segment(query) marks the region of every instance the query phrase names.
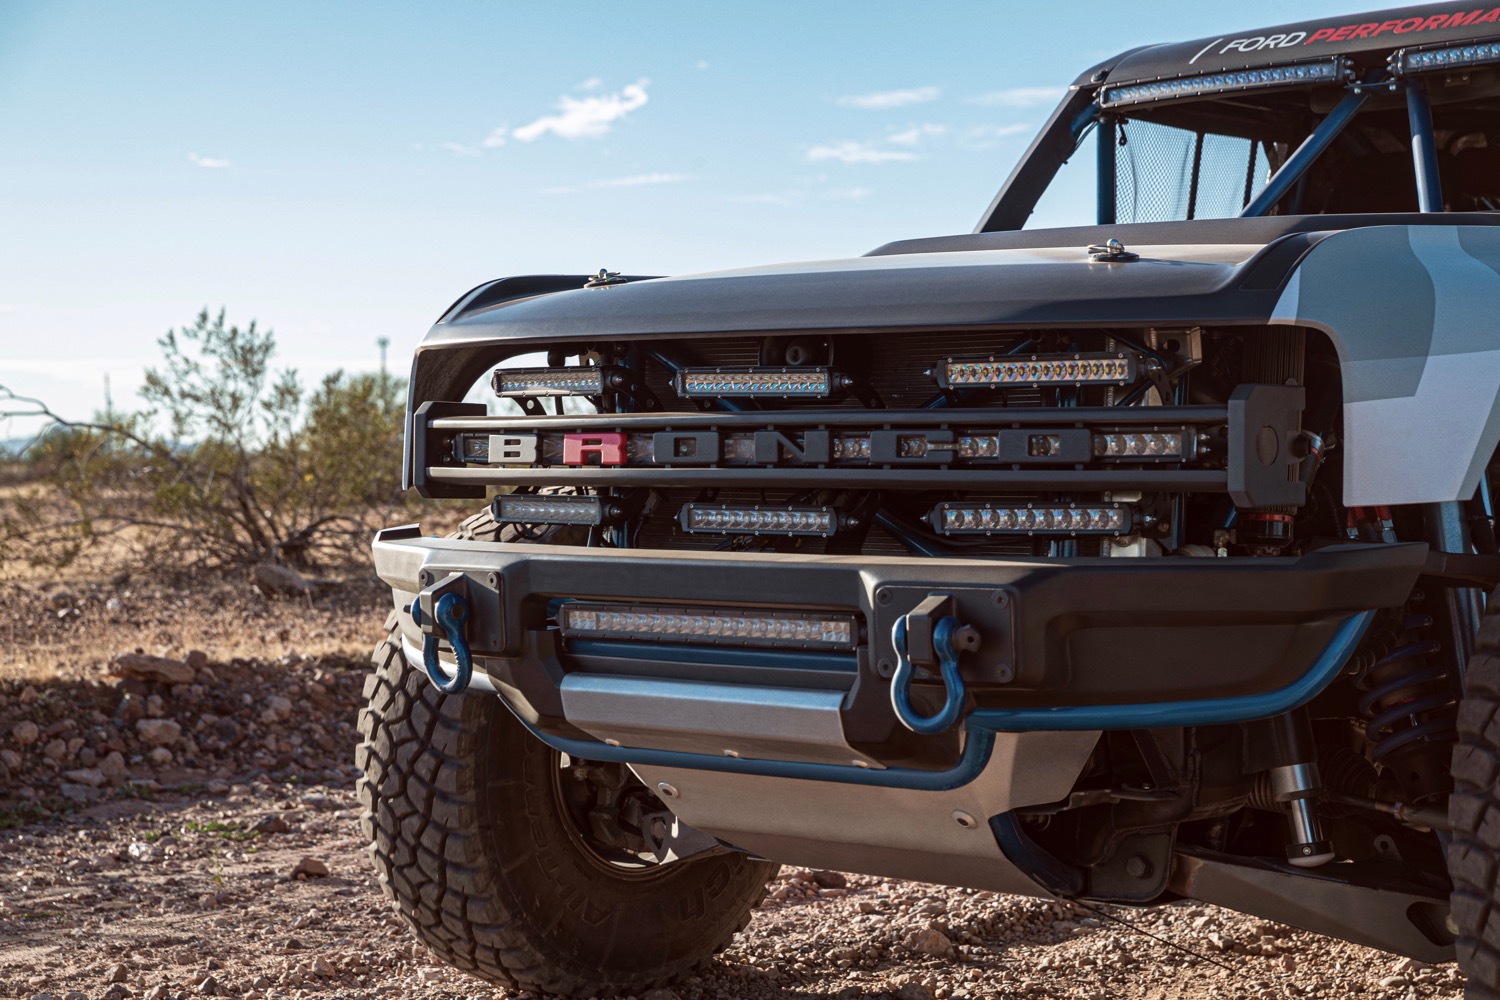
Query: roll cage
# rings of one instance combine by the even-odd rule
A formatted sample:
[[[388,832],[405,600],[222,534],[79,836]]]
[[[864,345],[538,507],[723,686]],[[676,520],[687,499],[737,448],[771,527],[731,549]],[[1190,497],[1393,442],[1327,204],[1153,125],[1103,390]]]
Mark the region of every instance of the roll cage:
[[[1500,169],[1500,38],[1474,39],[1277,62],[1257,52],[1257,65],[1167,72],[1153,49],[1124,53],[1112,67],[1098,67],[1072,86],[979,222],[976,233],[1021,229],[1062,166],[1080,152],[1092,132],[1095,150],[1098,224],[1159,220],[1122,217],[1117,205],[1122,176],[1118,159],[1127,128],[1146,123],[1187,133],[1190,162],[1182,164],[1186,221],[1195,218],[1205,136],[1233,136],[1250,140],[1250,154],[1239,217],[1398,211],[1488,211],[1500,208]],[[1281,30],[1265,37],[1294,37],[1296,32]]]

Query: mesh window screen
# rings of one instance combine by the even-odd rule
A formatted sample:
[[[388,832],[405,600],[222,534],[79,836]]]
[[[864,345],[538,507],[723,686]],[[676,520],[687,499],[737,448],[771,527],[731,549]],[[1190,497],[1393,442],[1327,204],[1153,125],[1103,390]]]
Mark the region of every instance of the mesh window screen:
[[[1118,127],[1124,142],[1116,156],[1117,222],[1175,221],[1236,216],[1264,185],[1269,175],[1269,161],[1260,145],[1248,139],[1208,133],[1199,133],[1154,123],[1130,120]]]

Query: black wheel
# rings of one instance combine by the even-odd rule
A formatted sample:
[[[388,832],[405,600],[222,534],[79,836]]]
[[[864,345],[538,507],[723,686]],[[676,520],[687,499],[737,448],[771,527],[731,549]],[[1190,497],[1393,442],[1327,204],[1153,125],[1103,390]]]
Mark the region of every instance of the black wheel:
[[[746,923],[778,866],[733,854],[716,854],[658,866],[632,819],[660,806],[626,767],[568,759],[535,739],[497,698],[480,693],[443,696],[405,658],[395,633],[377,648],[359,721],[362,825],[382,887],[416,935],[444,961],[501,985],[578,996],[641,992],[685,974],[727,943]],[[496,538],[499,529],[484,514],[463,524],[460,536]]]
[[[1466,690],[1458,717],[1459,740],[1453,759],[1454,790],[1450,799],[1449,816],[1454,828],[1447,851],[1449,872],[1452,880],[1451,915],[1458,932],[1457,952],[1459,964],[1467,979],[1466,997],[1500,1000],[1500,588],[1489,596],[1488,608],[1478,633],[1466,673]]]

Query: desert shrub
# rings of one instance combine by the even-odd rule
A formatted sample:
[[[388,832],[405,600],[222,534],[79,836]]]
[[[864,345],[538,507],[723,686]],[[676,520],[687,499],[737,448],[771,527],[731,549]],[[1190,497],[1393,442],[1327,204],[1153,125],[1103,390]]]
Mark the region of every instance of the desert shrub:
[[[383,376],[333,372],[308,395],[294,370],[273,370],[274,335],[253,322],[241,328],[203,310],[193,323],[161,337],[162,364],[147,370],[141,394],[150,409],[136,414],[103,413],[86,423],[63,421],[33,400],[34,410],[54,419],[22,457],[32,472],[30,484],[0,499],[0,543],[32,561],[55,564],[70,561],[102,535],[127,539],[132,552],[196,564],[227,564],[272,561],[302,564],[365,545],[371,516],[398,502],[402,418],[401,387]]]

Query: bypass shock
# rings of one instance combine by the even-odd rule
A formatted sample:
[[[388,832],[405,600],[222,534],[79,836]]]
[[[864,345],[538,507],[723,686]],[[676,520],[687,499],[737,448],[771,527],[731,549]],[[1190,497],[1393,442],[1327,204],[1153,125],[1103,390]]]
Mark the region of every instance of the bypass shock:
[[[1269,770],[1273,799],[1286,808],[1290,832],[1286,853],[1289,864],[1305,868],[1317,867],[1332,861],[1335,856],[1330,843],[1324,837],[1314,800],[1323,793],[1309,721],[1304,709],[1271,719],[1271,731],[1277,764]]]

